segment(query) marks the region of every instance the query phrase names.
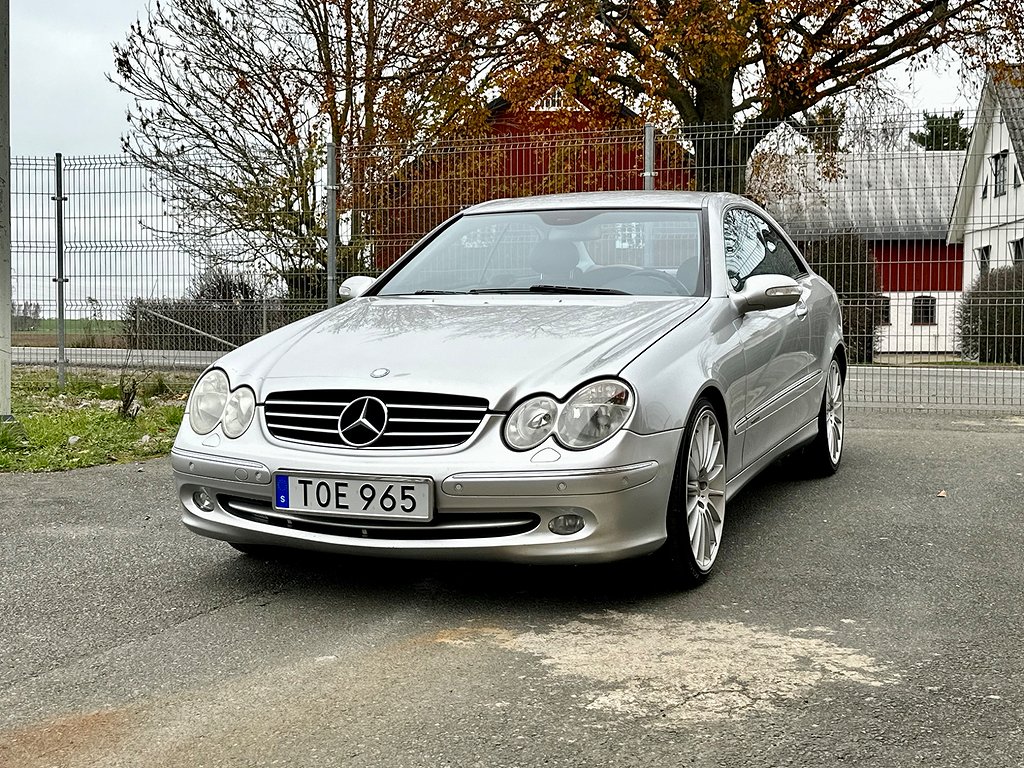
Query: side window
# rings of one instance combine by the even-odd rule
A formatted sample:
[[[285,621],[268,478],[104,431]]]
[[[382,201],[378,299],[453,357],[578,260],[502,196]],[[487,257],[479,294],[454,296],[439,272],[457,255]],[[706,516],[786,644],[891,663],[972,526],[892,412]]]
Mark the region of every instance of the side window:
[[[752,212],[741,209],[731,209],[724,215],[724,233],[726,266],[733,288],[739,290],[750,276],[760,274],[781,274],[795,279],[806,272],[805,268],[783,238],[763,219]]]
[[[726,267],[733,289],[739,290],[745,280],[764,259],[765,255],[764,245],[760,240],[752,217],[748,212],[740,209],[729,209],[724,216],[723,229]]]

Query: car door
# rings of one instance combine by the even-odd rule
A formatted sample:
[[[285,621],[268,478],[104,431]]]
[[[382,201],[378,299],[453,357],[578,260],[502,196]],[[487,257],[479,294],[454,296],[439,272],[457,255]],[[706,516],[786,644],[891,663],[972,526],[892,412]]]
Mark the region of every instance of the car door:
[[[736,431],[745,433],[743,443],[743,464],[748,465],[769,451],[807,423],[814,411],[808,412],[808,402],[813,393],[814,379],[807,306],[803,298],[797,304],[779,309],[749,312],[737,321],[746,366],[744,408],[736,424]],[[723,219],[726,265],[732,292],[741,290],[747,278],[761,274],[780,274],[793,278],[805,288],[805,298],[810,289],[809,278],[806,267],[787,242],[764,218],[752,210],[736,207],[726,211]]]

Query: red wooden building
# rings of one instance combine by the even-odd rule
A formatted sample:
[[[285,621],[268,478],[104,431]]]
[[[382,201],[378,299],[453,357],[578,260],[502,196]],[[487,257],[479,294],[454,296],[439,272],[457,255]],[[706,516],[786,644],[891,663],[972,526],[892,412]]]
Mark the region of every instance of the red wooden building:
[[[373,259],[378,270],[387,267],[421,237],[449,217],[469,205],[495,198],[587,191],[643,189],[643,120],[620,104],[607,102],[586,104],[556,88],[526,109],[500,97],[489,104],[486,134],[477,138],[447,141],[429,147],[401,163],[378,184],[366,186],[367,193],[357,206],[367,220],[367,231],[373,232]],[[676,142],[660,134],[656,139],[655,163],[658,189],[687,189],[690,183],[687,152]]]

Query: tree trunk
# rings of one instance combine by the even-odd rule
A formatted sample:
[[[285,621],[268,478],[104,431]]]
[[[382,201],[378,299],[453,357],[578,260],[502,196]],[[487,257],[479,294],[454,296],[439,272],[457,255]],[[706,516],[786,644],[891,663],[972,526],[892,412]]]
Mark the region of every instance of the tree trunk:
[[[732,96],[734,76],[703,79],[695,83],[695,106],[700,122],[687,128],[694,147],[694,176],[695,188],[700,191],[744,194],[747,182],[747,164],[757,144],[781,122],[777,120],[750,120],[737,127]]]

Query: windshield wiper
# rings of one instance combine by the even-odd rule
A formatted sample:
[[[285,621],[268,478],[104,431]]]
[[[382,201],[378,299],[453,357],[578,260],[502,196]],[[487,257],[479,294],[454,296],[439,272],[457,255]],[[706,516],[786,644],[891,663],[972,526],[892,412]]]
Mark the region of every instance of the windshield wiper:
[[[465,295],[467,291],[443,290],[421,289],[422,290],[417,290],[405,295]],[[404,295],[402,294],[383,294],[386,295]]]
[[[600,295],[629,295],[628,292],[615,289],[596,287],[577,286],[546,284],[537,284],[527,287],[485,288],[469,290],[470,294],[531,293],[554,294],[577,294]]]
[[[534,293],[552,293],[589,294],[618,295],[630,295],[625,291],[614,289],[598,287],[576,286],[545,284],[536,284],[529,287],[529,292]]]

